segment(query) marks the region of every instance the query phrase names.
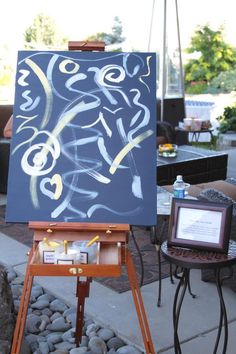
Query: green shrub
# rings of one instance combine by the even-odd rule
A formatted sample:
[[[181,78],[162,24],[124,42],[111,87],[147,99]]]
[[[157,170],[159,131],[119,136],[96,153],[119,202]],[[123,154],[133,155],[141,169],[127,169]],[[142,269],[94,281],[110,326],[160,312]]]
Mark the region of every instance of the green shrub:
[[[231,71],[223,72],[221,73],[210,82],[209,90],[207,91],[211,92],[215,92],[212,90],[217,90],[218,92],[229,93],[233,91],[236,91],[236,69]]]
[[[197,82],[193,81],[191,83],[186,86],[186,90],[185,90],[187,94],[201,94],[206,92],[207,87],[208,87],[206,82],[204,81]]]
[[[235,105],[225,107],[222,116],[218,117],[219,125],[218,129],[220,133],[224,133],[228,131],[236,131],[236,104],[233,104]]]

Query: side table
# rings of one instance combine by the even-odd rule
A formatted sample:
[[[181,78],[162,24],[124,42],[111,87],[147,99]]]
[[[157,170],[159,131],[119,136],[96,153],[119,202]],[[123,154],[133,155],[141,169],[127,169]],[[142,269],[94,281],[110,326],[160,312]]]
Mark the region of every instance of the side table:
[[[161,303],[162,276],[161,260],[161,256],[160,247],[163,241],[165,235],[167,238],[168,232],[169,219],[171,211],[171,205],[173,194],[169,192],[163,188],[157,185],[157,226],[151,228],[151,242],[155,245],[157,253],[158,261],[159,282],[158,283],[158,295],[157,306],[160,307]],[[170,279],[172,283],[174,283],[172,273],[172,266],[170,263]],[[195,199],[197,198],[187,195],[185,199]],[[191,295],[191,292],[190,286],[189,291]],[[157,233],[157,227],[158,229],[158,236]]]
[[[226,354],[228,339],[228,331],[227,314],[222,291],[222,280],[220,274],[222,268],[226,267],[229,268],[236,264],[236,241],[230,241],[228,254],[223,254],[215,252],[193,250],[175,247],[169,247],[166,240],[161,246],[161,251],[165,259],[167,259],[170,263],[182,268],[182,276],[178,275],[179,281],[174,298],[173,309],[174,342],[175,354],[180,354],[182,353],[179,340],[178,333],[179,320],[182,304],[189,281],[190,269],[214,269],[216,284],[220,305],[220,316],[217,336],[213,353],[216,354],[218,347],[221,335],[223,332],[223,349],[222,354]]]
[[[198,130],[187,130],[182,128],[176,127],[175,130],[178,135],[178,132],[184,132],[189,135],[191,132],[192,136],[191,139],[191,143],[195,141],[196,142],[198,142],[201,134],[207,133],[210,134],[211,140],[213,139],[213,133],[214,129],[208,129],[202,130],[204,129]]]
[[[169,219],[171,207],[171,204],[172,194],[167,191],[161,187],[157,185],[157,226],[153,232],[154,236],[151,242],[155,245],[157,253],[158,261],[159,282],[158,283],[158,295],[157,306],[160,307],[161,303],[162,276],[161,262],[161,258],[160,247],[163,241],[163,237],[165,233],[167,235]],[[171,265],[170,267],[170,271],[171,281],[173,282],[172,276]],[[157,235],[157,227],[159,227],[159,238]]]

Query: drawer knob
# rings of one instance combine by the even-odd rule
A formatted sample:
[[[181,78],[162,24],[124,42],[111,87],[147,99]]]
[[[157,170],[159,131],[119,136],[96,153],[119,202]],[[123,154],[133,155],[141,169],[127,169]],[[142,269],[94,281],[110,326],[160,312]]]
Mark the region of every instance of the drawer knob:
[[[75,268],[70,268],[69,271],[70,274],[76,275],[77,273],[77,269]]]

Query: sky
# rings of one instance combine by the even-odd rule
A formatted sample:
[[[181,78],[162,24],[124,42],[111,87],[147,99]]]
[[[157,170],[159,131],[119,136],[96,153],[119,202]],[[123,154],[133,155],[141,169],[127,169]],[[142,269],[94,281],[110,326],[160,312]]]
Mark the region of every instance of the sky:
[[[7,58],[7,62],[12,68],[16,68],[17,51],[24,49],[23,40],[23,34],[28,27],[32,25],[34,19],[40,12],[52,18],[61,34],[69,40],[84,40],[89,36],[101,32],[111,33],[111,29],[114,22],[114,17],[118,16],[122,23],[123,34],[126,40],[122,51],[147,51],[158,52],[162,49],[163,39],[163,6],[164,0],[71,0],[67,1],[53,0],[8,0],[1,3],[0,38],[0,57]],[[187,57],[183,50],[188,47],[197,25],[209,25],[212,30],[218,30],[220,26],[225,25],[225,41],[236,48],[236,28],[234,12],[235,0],[177,0],[183,62]],[[169,53],[174,53],[177,46],[177,28],[176,23],[175,0],[167,0],[167,28]],[[9,88],[9,92],[3,93],[8,97],[13,97],[13,89]],[[152,31],[150,31],[152,14],[153,12],[153,20]],[[0,97],[4,96],[0,86]],[[14,74],[11,83],[14,88]]]
[[[55,0],[7,0],[1,4],[0,39],[0,45],[7,43],[9,47],[22,49],[22,35],[26,29],[31,25],[35,16],[39,13],[43,13],[53,18],[57,26],[63,34],[71,40],[83,40],[88,36],[100,32],[111,32],[111,28],[113,24],[114,17],[117,15],[122,22],[123,28],[123,34],[127,40],[127,44],[134,49],[144,51],[148,50],[152,9],[154,4],[153,28],[150,45],[150,49],[153,50],[161,44],[162,34],[162,25],[163,11],[162,6],[163,0],[69,0],[68,2]],[[208,23],[212,29],[217,30],[221,25],[225,25],[226,33],[226,40],[236,47],[235,23],[235,19],[232,13],[234,8],[235,0],[226,0],[222,1],[208,0],[178,0],[181,41],[182,48],[186,48],[195,29],[198,24],[203,25]],[[168,9],[167,20],[170,27],[168,32],[173,38],[176,34],[175,19]],[[167,0],[167,4],[171,6],[173,11],[175,4],[175,0]]]

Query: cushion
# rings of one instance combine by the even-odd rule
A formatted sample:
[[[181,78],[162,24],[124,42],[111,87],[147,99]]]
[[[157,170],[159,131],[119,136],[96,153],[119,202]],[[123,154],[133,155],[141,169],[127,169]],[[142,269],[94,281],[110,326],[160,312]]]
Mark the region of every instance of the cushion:
[[[231,177],[227,177],[229,178],[226,178],[226,182],[236,185],[236,178]]]
[[[209,189],[205,189],[199,194],[198,199],[201,199],[209,201],[219,203],[217,202],[222,203],[220,202],[227,204],[233,204],[233,216],[236,216],[236,202],[232,199],[223,193],[217,190],[212,188],[207,188]]]
[[[233,203],[233,209],[230,234],[230,239],[235,240],[236,240],[236,202],[229,197],[227,196],[223,193],[217,190],[210,188],[204,190],[200,193],[199,198],[200,199],[216,202],[222,202],[227,204],[229,203]],[[229,269],[224,267],[221,271],[221,278],[222,280],[224,276],[225,277],[224,284],[225,285],[229,286],[235,293],[236,291],[236,266],[232,266],[233,272],[233,276],[229,278],[228,276],[229,274]],[[201,279],[204,281],[215,281],[215,277],[214,272],[212,269],[203,269]]]

